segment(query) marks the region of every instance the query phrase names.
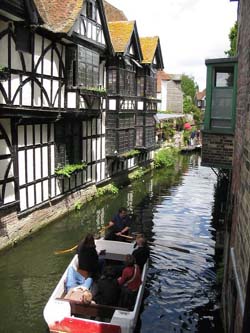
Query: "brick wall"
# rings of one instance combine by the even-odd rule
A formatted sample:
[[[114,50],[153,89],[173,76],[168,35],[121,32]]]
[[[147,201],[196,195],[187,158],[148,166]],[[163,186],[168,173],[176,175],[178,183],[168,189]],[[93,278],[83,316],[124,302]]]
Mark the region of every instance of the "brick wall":
[[[232,163],[233,149],[233,136],[228,134],[215,134],[203,132],[202,135],[202,165],[206,166],[226,168],[231,168]]]
[[[86,202],[92,198],[96,192],[96,187],[93,185],[87,188],[77,191],[60,199],[61,200],[55,200],[49,204],[44,206],[30,214],[26,217],[21,217],[17,215],[15,208],[5,211],[0,212],[0,250],[6,247],[14,245],[18,241],[26,237],[31,233],[36,231],[74,209],[75,202]]]
[[[237,273],[232,272],[232,266],[226,267],[227,272],[225,280],[225,300],[231,294],[230,285],[227,280],[230,275],[238,282],[238,288],[236,288],[236,292],[234,314],[232,317],[227,316],[228,320],[227,327],[234,325],[230,321],[235,320],[234,329],[235,333],[248,332],[247,328],[242,328],[242,322],[244,317],[249,326],[250,323],[249,314],[250,307],[249,296],[246,291],[250,281],[249,267],[250,261],[250,168],[250,47],[250,4],[249,0],[239,0],[239,7],[238,17],[239,25],[238,48],[238,82],[237,99],[236,126],[234,148],[232,177],[231,198],[233,205],[232,221],[230,239],[230,247],[234,248],[235,254],[236,269]],[[244,304],[243,312],[239,305],[240,294],[241,292]]]

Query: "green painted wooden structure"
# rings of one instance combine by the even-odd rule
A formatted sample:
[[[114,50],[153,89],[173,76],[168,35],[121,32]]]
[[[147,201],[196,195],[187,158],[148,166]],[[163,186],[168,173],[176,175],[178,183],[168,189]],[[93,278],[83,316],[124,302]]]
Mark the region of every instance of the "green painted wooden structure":
[[[223,133],[234,134],[235,124],[236,104],[237,82],[237,57],[230,57],[228,58],[210,59],[205,61],[207,68],[206,99],[206,106],[204,122],[204,131],[212,133]]]

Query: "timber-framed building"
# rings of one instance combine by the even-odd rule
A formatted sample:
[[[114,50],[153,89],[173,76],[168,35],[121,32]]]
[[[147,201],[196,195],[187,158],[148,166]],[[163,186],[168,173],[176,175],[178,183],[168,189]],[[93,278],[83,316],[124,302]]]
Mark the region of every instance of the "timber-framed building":
[[[0,235],[3,247],[24,236],[29,232],[38,228],[41,220],[50,221],[56,211],[67,209],[79,197],[84,193],[94,193],[95,187],[107,181],[113,176],[151,160],[155,143],[156,83],[156,70],[163,67],[159,39],[154,37],[146,42],[139,38],[135,21],[130,22],[119,12],[124,22],[108,22],[107,12],[109,4],[105,1],[105,10],[102,0],[69,0],[64,2],[57,0],[3,0],[0,4],[0,162]],[[59,175],[58,171],[62,170],[69,165],[75,167],[75,171],[69,175]],[[112,12],[117,14],[118,10],[111,6]],[[40,221],[35,213],[40,210]],[[119,29],[125,26],[124,33]]]

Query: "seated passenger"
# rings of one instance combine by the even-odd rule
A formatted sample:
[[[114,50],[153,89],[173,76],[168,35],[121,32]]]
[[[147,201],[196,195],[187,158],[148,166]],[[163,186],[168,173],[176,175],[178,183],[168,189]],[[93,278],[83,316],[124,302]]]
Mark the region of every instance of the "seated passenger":
[[[85,276],[83,275],[72,266],[71,265],[68,269],[66,278],[65,285],[66,292],[67,292],[72,288],[79,286],[86,287],[84,288],[88,289],[91,287],[93,280],[93,279],[86,274],[85,275]]]
[[[77,249],[79,265],[79,269],[78,270],[82,275],[87,276],[94,276],[98,273],[99,269],[99,260],[93,235],[91,234],[87,234],[83,241],[80,243]]]
[[[68,291],[64,298],[65,299],[71,300],[83,303],[84,304],[92,304],[96,303],[92,301],[92,294],[90,290],[84,287],[80,286],[77,287],[73,288],[72,288]]]
[[[141,275],[139,266],[135,263],[135,259],[133,255],[126,255],[125,262],[125,268],[123,269],[121,277],[118,278],[118,282],[121,287],[121,294],[119,304],[119,306],[127,308],[133,308],[137,294],[139,288],[141,284]]]
[[[113,267],[109,266],[108,266],[104,268],[103,274],[98,281],[97,286],[97,293],[94,298],[94,301],[99,304],[114,306],[117,306],[120,293],[120,288],[117,281]]]
[[[135,257],[136,263],[140,268],[141,274],[142,272],[144,265],[148,259],[150,254],[149,248],[148,248],[146,240],[143,235],[138,235],[136,238],[136,245],[135,249],[132,254]]]

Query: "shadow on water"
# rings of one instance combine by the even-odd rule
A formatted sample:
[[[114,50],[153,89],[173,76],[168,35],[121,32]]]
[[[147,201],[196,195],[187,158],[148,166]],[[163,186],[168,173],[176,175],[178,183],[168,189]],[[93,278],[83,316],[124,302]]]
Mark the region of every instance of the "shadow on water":
[[[117,196],[93,201],[85,205],[82,210],[70,214],[40,232],[0,257],[0,297],[1,319],[0,332],[46,333],[47,329],[42,316],[43,307],[73,254],[54,255],[55,250],[73,247],[87,232],[96,233],[99,228],[107,223],[120,206],[126,206],[130,210],[134,217],[133,231],[144,233],[150,241],[180,247],[190,251],[190,253],[178,252],[165,247],[158,246],[151,246],[151,258],[148,281],[146,286],[144,306],[141,310],[141,316],[137,326],[136,332],[214,332],[219,332],[217,297],[215,286],[216,279],[214,254],[215,242],[215,230],[212,225],[212,216],[214,189],[216,178],[211,170],[200,166],[200,158],[197,154],[190,156],[182,156],[173,169],[155,171],[147,175],[142,179],[121,190]]]

